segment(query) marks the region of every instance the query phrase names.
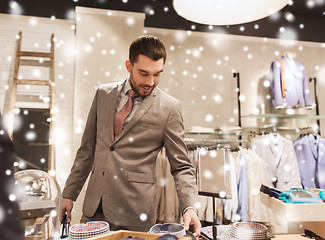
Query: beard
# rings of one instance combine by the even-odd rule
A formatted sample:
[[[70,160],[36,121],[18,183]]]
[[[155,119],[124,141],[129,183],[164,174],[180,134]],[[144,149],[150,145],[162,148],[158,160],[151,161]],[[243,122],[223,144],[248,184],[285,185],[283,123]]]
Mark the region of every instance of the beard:
[[[157,85],[149,86],[151,85],[141,84],[136,84],[132,71],[131,70],[130,79],[129,77],[130,83],[130,87],[131,85],[132,90],[140,96],[144,98],[149,95],[151,94],[151,93]],[[144,87],[149,88],[148,90],[143,93],[142,94],[142,89],[144,89]]]

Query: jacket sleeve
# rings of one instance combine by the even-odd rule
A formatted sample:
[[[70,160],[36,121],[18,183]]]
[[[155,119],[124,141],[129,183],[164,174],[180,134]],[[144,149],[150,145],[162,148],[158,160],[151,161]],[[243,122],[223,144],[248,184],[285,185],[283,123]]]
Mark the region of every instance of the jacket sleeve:
[[[166,154],[171,167],[171,174],[173,175],[180,206],[181,211],[188,207],[195,207],[195,204],[198,200],[198,192],[195,174],[195,170],[189,158],[187,153],[187,149],[186,145],[184,141],[184,129],[182,112],[181,107],[181,103],[177,102],[170,111],[164,131],[164,143],[166,150]]]
[[[303,93],[305,106],[312,106],[313,102],[312,104],[311,96],[308,84],[308,79],[306,73],[305,68],[303,68]]]
[[[62,195],[64,198],[68,198],[74,201],[76,200],[90,172],[94,161],[94,156],[96,143],[97,121],[97,105],[98,89],[92,103],[88,116],[81,142],[81,144],[78,150],[69,176],[66,182]]]
[[[278,106],[283,104],[282,90],[281,83],[281,69],[280,64],[276,59],[273,63],[272,61],[270,72],[270,79],[269,77],[270,84],[273,100],[273,106]]]

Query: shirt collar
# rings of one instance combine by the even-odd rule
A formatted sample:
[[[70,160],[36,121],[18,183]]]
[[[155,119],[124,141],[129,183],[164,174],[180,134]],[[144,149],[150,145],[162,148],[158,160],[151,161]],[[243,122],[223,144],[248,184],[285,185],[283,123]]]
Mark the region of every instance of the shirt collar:
[[[127,93],[131,88],[129,80],[129,77],[126,81],[126,83],[124,85],[123,94],[127,96],[129,95]],[[137,96],[136,98],[135,96],[135,99],[139,99],[139,101],[141,101],[145,98],[141,96]]]
[[[129,77],[126,81],[125,86],[124,84],[123,94],[126,95],[127,95],[127,93],[131,88],[129,81]]]

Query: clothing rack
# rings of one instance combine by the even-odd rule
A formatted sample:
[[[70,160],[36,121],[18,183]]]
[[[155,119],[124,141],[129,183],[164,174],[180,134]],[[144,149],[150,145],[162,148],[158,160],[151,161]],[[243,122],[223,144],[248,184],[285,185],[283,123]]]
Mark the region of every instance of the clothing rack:
[[[236,146],[236,147],[241,143],[248,143],[248,140],[242,140],[234,139],[230,140],[226,139],[204,139],[200,140],[196,139],[185,139],[185,141],[189,150],[194,150],[198,148],[204,148],[208,150],[213,150],[229,148],[233,147],[234,143]]]
[[[187,146],[189,150],[196,150],[199,148],[204,148],[208,150],[218,150],[222,149],[225,150],[225,157],[229,157],[227,155],[227,151],[231,151],[235,149],[236,148],[237,149],[240,147],[236,146],[237,147],[230,146],[230,143],[234,143],[239,144],[237,143],[247,142],[247,140],[238,140],[232,139],[234,140],[220,139],[214,139],[213,143],[214,142],[218,142],[218,144],[216,145],[206,145],[202,143],[203,144],[189,145]],[[216,198],[222,199],[226,199],[227,198],[227,194],[215,193],[203,191],[199,191],[198,194],[202,196],[211,197],[212,197],[212,201],[213,221],[212,226],[213,240],[217,240],[217,224],[216,207],[215,202]],[[224,206],[223,208],[223,218],[224,216]],[[212,141],[207,141],[210,142]]]
[[[276,133],[276,134],[280,131],[294,131],[298,133],[304,134],[308,134],[312,133],[313,134],[317,133],[317,131],[311,127],[302,127],[298,128],[290,127],[277,127],[273,125],[267,125],[269,126],[257,127],[253,127],[257,130],[252,130],[251,133],[252,136],[261,135],[271,133]]]

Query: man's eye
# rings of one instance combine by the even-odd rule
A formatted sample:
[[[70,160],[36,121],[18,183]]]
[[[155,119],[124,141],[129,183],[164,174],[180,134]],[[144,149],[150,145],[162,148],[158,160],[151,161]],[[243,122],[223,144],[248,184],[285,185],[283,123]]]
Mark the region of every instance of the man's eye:
[[[142,72],[139,73],[143,76],[147,76],[149,74]]]
[[[160,76],[161,74],[162,73],[158,73],[154,74],[154,76]]]

